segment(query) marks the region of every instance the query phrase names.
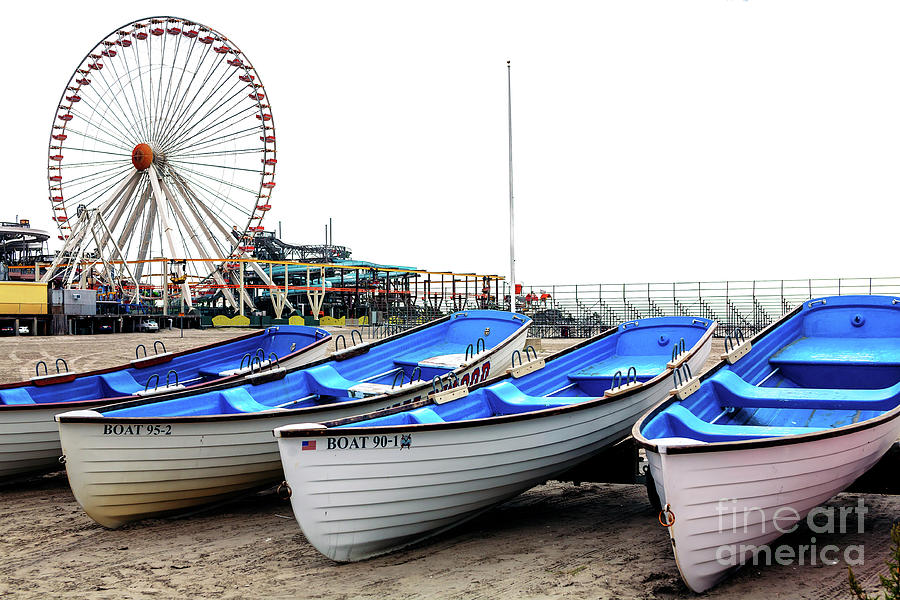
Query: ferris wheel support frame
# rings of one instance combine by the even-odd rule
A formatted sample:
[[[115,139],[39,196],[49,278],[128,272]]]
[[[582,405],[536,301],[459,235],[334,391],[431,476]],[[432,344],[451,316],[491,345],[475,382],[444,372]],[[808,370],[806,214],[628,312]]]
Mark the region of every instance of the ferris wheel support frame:
[[[89,234],[93,239],[95,244],[100,245],[97,235],[99,231],[102,237],[111,237],[111,232],[99,213],[99,209],[90,209],[81,215],[72,236],[63,251],[59,252],[41,279],[46,284],[58,273],[62,271],[66,285],[71,285],[81,265],[80,287],[84,288],[86,277],[96,264],[102,263],[104,268],[97,273],[112,287],[124,291],[120,278],[115,278],[113,265],[104,257],[104,253],[99,254],[100,261],[85,261],[84,256],[86,245],[83,241]],[[113,252],[115,259],[121,262],[124,270],[134,285],[135,290],[132,295],[132,299],[138,299],[140,293],[137,281],[122,252],[118,245],[113,243]],[[68,255],[70,258],[64,269],[61,265]],[[71,260],[71,254],[74,249],[76,258]]]
[[[292,311],[297,310],[287,298],[287,292],[282,292],[272,279],[260,266],[256,261],[245,261],[240,265],[248,265],[266,285],[269,289],[271,295],[278,298],[278,302]],[[220,222],[204,203],[196,202],[209,220],[219,231],[224,236],[231,237],[232,233],[225,227]],[[176,174],[172,177],[176,186],[185,193],[185,197],[196,200],[196,196],[189,184]],[[255,305],[243,285],[239,284],[242,301],[241,307],[245,304],[251,310],[255,310]],[[198,221],[203,223],[202,218]],[[281,312],[276,308],[276,312]]]
[[[238,309],[237,302],[219,270],[214,264],[214,258],[207,250],[200,239],[198,232],[192,232],[191,237],[193,242],[208,266],[209,274],[221,287],[224,298],[233,309]],[[160,186],[176,217],[186,228],[190,226],[180,206],[166,184],[160,180]],[[199,216],[194,206],[189,201],[188,206],[196,218],[201,230],[207,238],[207,242],[214,246],[211,233],[203,220]]]
[[[157,206],[157,213],[172,256],[178,256],[172,238],[171,228],[167,219],[165,210],[160,210],[159,205],[166,200],[166,196],[161,192],[160,185],[160,177],[154,165],[150,164],[148,168],[149,174],[149,179],[153,192],[153,200]],[[193,307],[193,302],[186,276],[181,283],[183,297],[190,311]]]
[[[83,225],[87,223],[86,217],[88,213],[85,211],[84,215],[80,215],[76,224],[78,231],[72,230],[73,232],[66,241],[62,249],[41,280],[43,282],[47,282],[56,274],[56,270],[64,257],[65,253],[71,253],[73,248],[80,245],[88,230]],[[137,172],[134,168],[127,179],[122,182],[100,209],[102,211],[109,207],[122,193],[130,181],[136,181]]]
[[[139,280],[131,269],[122,252],[118,245],[114,245],[113,250],[115,255],[121,261],[122,267],[135,285],[135,291],[132,297],[133,300],[140,300],[140,291]],[[112,287],[118,287],[113,266],[105,259],[105,253],[98,254],[105,268],[98,272],[106,278],[108,284]],[[94,217],[95,226],[91,228],[91,234],[99,248],[99,240],[97,240],[97,232],[99,228],[106,236],[111,237],[111,231],[98,213],[94,213]],[[82,281],[86,276],[86,270],[82,268]]]
[[[125,211],[128,204],[125,202],[120,202],[114,213],[110,220],[109,227],[109,232],[105,233],[101,243],[101,247],[105,248],[106,244],[112,237],[111,232],[117,225]],[[126,182],[127,186],[120,195],[126,197],[130,198],[134,191],[140,180],[139,174],[135,171],[130,176]],[[115,242],[120,249],[124,240],[118,240]]]

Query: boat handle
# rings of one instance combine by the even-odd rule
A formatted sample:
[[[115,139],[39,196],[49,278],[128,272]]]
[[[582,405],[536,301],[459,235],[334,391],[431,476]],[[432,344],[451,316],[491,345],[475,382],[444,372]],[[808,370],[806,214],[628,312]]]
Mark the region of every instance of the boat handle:
[[[538,355],[533,345],[529,345],[524,348],[526,357],[529,361],[537,359]],[[531,357],[533,353],[533,358]]]
[[[44,361],[38,361],[35,366],[35,370],[36,376],[40,376],[39,371],[39,366],[42,365],[44,366],[44,376],[48,375],[48,371],[46,362]]]
[[[636,367],[630,366],[627,372],[626,379],[626,385],[632,383],[637,383],[637,372]]]
[[[359,344],[363,344],[363,339],[362,335],[360,331],[355,329],[351,331],[351,344],[355,346],[357,343],[355,340],[354,334],[359,336]]]
[[[292,490],[289,484],[285,480],[277,486],[276,490],[276,494],[280,499],[284,500],[288,500],[292,495]]]
[[[671,509],[668,503],[665,508],[661,510],[659,514],[658,519],[661,525],[668,528],[673,526],[675,523],[675,517],[674,513]]]
[[[820,304],[825,305],[826,303],[826,299],[817,299],[819,300],[815,300],[808,303],[808,308],[811,308],[817,304]]]
[[[338,340],[343,341],[343,349],[347,349],[347,343],[344,335],[343,334],[339,334],[335,339],[335,351],[338,351]]]
[[[255,355],[258,359],[259,358],[261,364],[265,359],[265,353],[263,349],[262,348],[258,348]]]
[[[175,387],[178,387],[179,384],[177,371],[173,370],[169,370],[167,374],[166,387],[168,388],[170,385],[170,377],[173,373],[175,376]]]
[[[441,391],[441,379],[439,375],[435,375],[432,380],[432,391],[436,394]]]
[[[464,362],[466,362],[471,358],[469,357],[474,357],[474,348],[472,344],[471,343],[467,346],[465,355]]]
[[[617,370],[613,377],[611,389],[615,389],[622,386],[622,374],[621,370]]]
[[[399,381],[401,387],[404,381],[405,373],[401,368],[395,375],[391,387],[392,390],[397,384],[397,380],[399,376]]]
[[[274,352],[270,352],[269,355],[269,361],[272,362],[276,362],[279,360],[278,355]]]
[[[262,371],[262,361],[258,355],[253,357],[251,361],[250,366],[251,373],[255,371],[254,366],[255,365],[259,365],[259,371]]]
[[[249,353],[245,353],[241,360],[241,362],[239,366],[239,370],[240,369],[246,368],[244,366],[244,362],[245,358],[248,361],[247,366],[251,366],[252,359],[252,355],[248,352]]]
[[[639,325],[639,321],[630,321],[632,322],[627,322],[622,324],[622,328],[623,330],[629,327],[630,326],[635,326],[635,327]]]
[[[731,334],[726,335],[725,341],[725,345],[726,353],[730,352],[740,345],[741,343],[745,342],[744,334],[740,328],[735,328]],[[729,346],[729,341],[730,343],[730,349]]]
[[[154,389],[158,389],[159,379],[159,375],[157,374],[152,374],[148,379],[145,385],[145,393],[149,388],[149,384],[151,380],[156,379],[156,384],[154,385]]]
[[[136,359],[137,360],[141,358],[138,352],[139,349],[143,348],[144,352],[144,358],[148,357],[147,356],[147,350],[144,344],[138,344],[135,349],[135,353]]]
[[[57,358],[56,361],[56,366],[57,374],[61,373],[60,372],[59,363],[62,362],[65,369],[66,374],[69,370],[66,361],[62,358]]]
[[[686,362],[682,365],[673,371],[673,378],[676,389],[682,386],[681,385],[690,381],[693,377],[689,364]]]
[[[155,354],[159,354],[159,353],[157,349],[157,345],[161,346],[164,354],[166,352],[166,348],[164,344],[161,340],[158,340],[154,341],[154,350]]]
[[[451,387],[458,387],[460,383],[460,381],[458,375],[454,372],[450,372],[448,375],[448,379],[452,377],[454,382],[453,386]]]
[[[514,350],[512,354],[511,364],[512,368],[516,368],[516,358],[518,355],[519,359],[519,365],[521,366],[523,363],[520,351],[518,350]]]
[[[477,354],[481,353],[479,352],[484,352],[486,348],[486,344],[483,338],[480,338],[476,341],[475,352]]]
[[[416,366],[413,370],[411,375],[410,377],[410,381],[411,383],[414,379],[415,380],[421,381],[421,374],[422,370],[420,366]]]

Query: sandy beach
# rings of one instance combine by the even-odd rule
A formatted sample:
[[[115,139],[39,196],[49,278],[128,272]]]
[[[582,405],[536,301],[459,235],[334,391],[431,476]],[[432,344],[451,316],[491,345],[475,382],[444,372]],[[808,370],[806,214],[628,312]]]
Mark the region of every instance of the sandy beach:
[[[308,545],[293,517],[290,504],[268,491],[184,517],[148,520],[112,530],[102,528],[83,513],[70,493],[64,471],[0,485],[0,598],[78,598],[101,599],[140,598],[439,598],[678,599],[684,598],[811,599],[848,598],[847,567],[840,551],[835,563],[748,566],[706,594],[694,595],[681,583],[664,528],[659,525],[642,485],[547,482],[461,526],[407,550],[354,564],[335,564]],[[136,344],[162,339],[170,352],[238,335],[245,330],[174,331],[98,336],[0,338],[0,382],[31,378],[36,361],[64,357],[73,372],[131,361]],[[853,568],[863,585],[874,591],[878,572],[885,573],[891,523],[900,517],[900,496],[844,493],[829,501],[829,507],[856,506],[860,498],[868,509],[862,532],[815,534],[804,526],[778,542],[798,547],[816,536],[816,546],[863,547],[865,563]],[[542,340],[543,355],[565,347],[576,340]]]

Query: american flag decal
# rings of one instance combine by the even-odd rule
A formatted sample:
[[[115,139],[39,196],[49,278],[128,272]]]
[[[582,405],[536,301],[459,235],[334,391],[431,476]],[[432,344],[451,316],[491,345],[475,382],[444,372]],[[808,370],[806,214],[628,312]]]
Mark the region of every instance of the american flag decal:
[[[301,451],[314,450],[316,450],[316,440],[308,441],[305,440],[301,442]]]

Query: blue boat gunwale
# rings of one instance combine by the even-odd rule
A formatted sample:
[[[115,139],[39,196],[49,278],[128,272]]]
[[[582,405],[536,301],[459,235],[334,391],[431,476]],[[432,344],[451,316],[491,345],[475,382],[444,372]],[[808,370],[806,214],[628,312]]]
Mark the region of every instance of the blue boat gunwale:
[[[669,377],[674,370],[668,367],[652,378],[613,397],[601,396],[562,406],[551,407],[518,413],[453,421],[430,423],[415,423],[396,425],[383,425],[342,429],[336,429],[341,426],[435,405],[432,394],[417,402],[387,408],[369,413],[321,423],[325,428],[293,429],[280,431],[275,437],[310,437],[359,436],[380,433],[389,433],[475,427],[515,421],[521,421],[594,408],[603,405],[628,399],[635,394],[657,383],[660,379]],[[611,328],[581,342],[545,358],[545,362],[550,362],[619,332],[621,327],[644,319],[637,319]],[[707,321],[706,331],[688,351],[692,357],[713,334],[717,327],[716,320],[687,317],[697,321]],[[502,382],[513,377],[508,373],[504,373],[468,388],[470,392]]]
[[[753,439],[711,442],[670,446],[665,446],[664,454],[690,454],[733,451],[792,445],[838,437],[876,427],[900,416],[900,402],[896,407],[876,417],[863,421],[821,431]],[[667,408],[677,400],[672,394],[645,413],[632,427],[632,436],[639,447],[649,451],[660,453],[659,445],[644,436],[641,431],[643,426]],[[823,298],[811,298],[803,302],[748,340],[753,345],[802,312],[805,305],[817,302]],[[729,364],[723,359],[700,376],[701,384]]]
[[[52,402],[28,404],[0,404],[0,412],[7,410],[32,410],[47,409],[89,407],[126,402],[132,396],[113,396],[105,398],[95,398],[66,402]],[[173,398],[178,394],[195,392],[199,389],[216,389],[220,386],[228,386],[236,381],[244,378],[245,374],[238,373],[187,386],[172,392],[162,392],[151,397],[154,401]],[[263,335],[270,329],[278,329],[278,324],[257,331],[180,351],[166,354],[166,363],[179,357]],[[280,358],[273,364],[277,365],[299,354],[306,352],[331,341],[332,335],[324,329],[314,328],[316,338],[320,332],[325,333],[323,337]],[[61,383],[68,383],[85,377],[102,375],[123,370],[131,367],[128,363],[80,373],[73,373],[74,377]],[[34,385],[32,380],[0,384],[0,390],[10,389]],[[152,359],[155,355],[151,355],[147,358]]]
[[[279,417],[294,414],[301,414],[333,406],[326,404],[321,406],[304,407],[293,409],[277,409],[255,412],[208,415],[150,416],[143,417],[97,416],[60,414],[56,416],[56,422],[75,423],[120,423],[124,424],[171,423],[194,423]],[[160,394],[150,397],[126,401],[115,404],[103,404],[102,411],[119,410],[192,395],[183,389],[169,394]],[[365,350],[359,349],[360,354],[366,352],[370,349],[448,321],[456,315],[472,311],[458,311],[419,325],[406,331],[364,345]],[[493,354],[514,341],[520,334],[523,328],[530,326],[531,319],[516,313],[514,318],[522,320],[522,324],[511,334],[491,350]],[[273,373],[272,376],[280,378],[292,372],[312,368],[335,360],[333,355],[285,370]],[[359,399],[350,399],[340,402],[340,406],[356,406],[383,400],[387,393]],[[233,386],[227,385],[214,385],[203,389],[204,393]],[[432,381],[422,381],[422,389],[432,386]],[[470,367],[452,369],[450,373],[455,373]]]

